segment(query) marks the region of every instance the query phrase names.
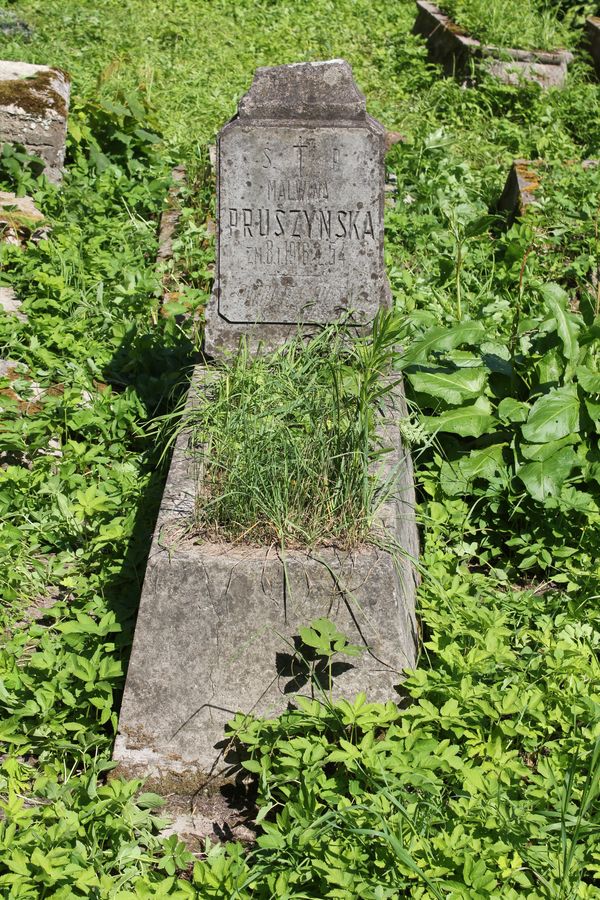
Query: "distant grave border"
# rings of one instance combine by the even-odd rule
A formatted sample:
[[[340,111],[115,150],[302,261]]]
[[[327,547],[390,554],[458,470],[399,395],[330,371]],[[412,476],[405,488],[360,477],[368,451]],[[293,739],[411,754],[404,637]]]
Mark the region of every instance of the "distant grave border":
[[[468,77],[473,62],[480,61],[486,71],[507,84],[518,84],[521,79],[538,83],[543,88],[564,86],[568,65],[575,59],[571,52],[566,50],[548,51],[536,50],[530,51],[513,48],[504,48],[485,44],[470,35],[433,3],[428,0],[416,0],[417,16],[412,32],[425,38],[431,61],[441,64],[446,75]]]

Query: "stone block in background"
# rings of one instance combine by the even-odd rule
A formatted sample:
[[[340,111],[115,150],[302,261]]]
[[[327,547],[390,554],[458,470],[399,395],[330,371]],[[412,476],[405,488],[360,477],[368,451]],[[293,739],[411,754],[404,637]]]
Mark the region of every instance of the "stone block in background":
[[[44,172],[53,183],[61,182],[64,163],[67,121],[70,93],[70,79],[62,70],[22,62],[0,61],[0,143],[22,144],[29,152],[41,157],[45,165]]]
[[[27,196],[19,197],[14,193],[0,191],[0,242],[13,244],[19,246],[35,234],[38,239],[45,235],[48,229],[40,227],[45,216],[36,208],[31,198]]]
[[[586,21],[586,36],[588,41],[589,47],[594,63],[597,75],[600,77],[600,16],[590,16]]]
[[[540,159],[534,160],[518,159],[513,162],[502,194],[498,202],[498,209],[509,213],[513,218],[523,215],[530,206],[536,202],[536,193],[546,172],[546,163]],[[561,164],[565,167],[579,167],[584,171],[598,166],[600,161],[596,159],[587,159],[582,161],[566,160]]]
[[[20,19],[12,12],[5,10],[0,10],[0,36],[8,38],[16,38],[27,42],[32,38],[33,30],[27,23]]]
[[[540,174],[539,169],[540,161],[533,162],[528,160],[518,159],[513,162],[502,194],[498,202],[498,209],[509,213],[515,216],[521,216],[529,205],[535,201],[535,192],[539,185]]]

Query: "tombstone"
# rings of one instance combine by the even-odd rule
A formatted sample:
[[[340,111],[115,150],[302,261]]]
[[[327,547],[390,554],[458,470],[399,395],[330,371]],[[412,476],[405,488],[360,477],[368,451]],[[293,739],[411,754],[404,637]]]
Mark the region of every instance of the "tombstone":
[[[411,459],[400,443],[398,418],[406,414],[403,392],[393,393],[382,429],[383,446],[393,446],[383,465],[401,473],[395,493],[382,506],[376,527],[402,550],[395,555],[375,540],[348,551],[333,547],[287,550],[284,557],[274,548],[196,541],[188,533],[198,487],[196,467],[185,432],[176,445],[149,556],[115,745],[116,774],[147,778],[151,788],[168,795],[170,812],[193,811],[184,830],[201,831],[221,816],[232,829],[235,823],[225,809],[215,809],[215,789],[228,774],[230,739],[224,728],[236,713],[274,716],[285,710],[297,692],[310,695],[311,685],[295,668],[294,645],[300,628],[323,616],[366,652],[336,673],[331,696],[351,698],[363,690],[371,701],[394,699],[405,668],[415,665],[417,641],[415,610],[417,537]],[[300,327],[308,330],[344,317],[357,329],[367,326],[390,296],[383,260],[384,128],[369,116],[346,61],[335,61],[259,69],[236,117],[220,133],[218,155],[218,258],[216,283],[207,320],[207,345],[215,357],[233,351],[244,336],[252,347],[279,344]],[[199,390],[210,376],[210,368],[198,366],[194,378]]]
[[[31,153],[41,158],[45,164],[44,171],[50,182],[59,183],[62,179],[70,89],[69,77],[62,70],[23,62],[0,61],[0,144],[7,143],[22,145]]]
[[[238,114],[220,133],[217,145],[217,267],[214,291],[207,313],[205,349],[210,356],[236,349],[242,335],[253,345],[260,341],[267,347],[275,345],[302,325],[309,326],[343,319],[358,326],[371,322],[379,308],[389,304],[389,289],[383,262],[383,229],[385,128],[367,114],[365,99],[354,83],[350,66],[344,60],[257,69],[250,91],[240,101]]]

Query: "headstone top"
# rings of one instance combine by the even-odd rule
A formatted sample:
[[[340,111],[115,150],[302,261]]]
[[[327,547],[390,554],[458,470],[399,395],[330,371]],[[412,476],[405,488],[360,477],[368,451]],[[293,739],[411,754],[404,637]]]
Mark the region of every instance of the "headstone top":
[[[354,82],[351,67],[345,60],[335,59],[329,61],[300,63],[270,67],[257,68],[250,90],[240,99],[238,110],[240,118],[329,121],[334,120],[366,120],[366,100]]]

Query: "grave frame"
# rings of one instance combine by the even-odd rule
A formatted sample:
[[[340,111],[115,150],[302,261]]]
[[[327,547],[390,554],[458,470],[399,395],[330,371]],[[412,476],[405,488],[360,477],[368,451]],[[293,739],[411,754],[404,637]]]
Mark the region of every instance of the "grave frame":
[[[393,492],[382,502],[369,540],[347,551],[334,546],[286,551],[285,558],[272,547],[224,544],[193,536],[195,504],[202,473],[192,435],[184,429],[175,446],[148,560],[114,751],[115,776],[146,778],[149,787],[168,797],[168,809],[178,817],[177,832],[211,833],[207,817],[222,786],[238,776],[239,760],[224,725],[238,712],[272,717],[284,711],[296,693],[310,695],[311,681],[298,682],[295,641],[299,628],[320,617],[330,618],[351,643],[362,645],[366,652],[337,671],[331,689],[331,698],[351,698],[363,690],[374,701],[394,700],[405,670],[415,667],[418,648],[418,626],[415,609],[419,546],[411,456],[400,437],[400,422],[408,413],[399,377],[387,398],[380,433],[382,445],[392,449],[378,465],[382,476],[398,471]],[[377,203],[381,213],[378,279],[373,279],[372,314],[389,304],[390,295],[383,258],[383,229],[385,129],[366,115],[364,98],[356,89],[348,63],[339,61],[258,70],[258,90],[243,97],[239,107],[246,111],[271,81],[317,69],[318,80],[332,68],[352,89],[346,114],[355,114],[353,129],[364,128],[377,139]],[[217,323],[215,291],[208,317],[208,347],[216,356],[227,355],[244,335],[253,350],[280,344],[299,329],[297,324]],[[188,411],[213,381],[215,369],[204,363],[196,367],[187,401]],[[306,335],[320,325],[301,321],[300,327]],[[217,815],[232,821],[221,801]],[[314,112],[314,96],[307,99]]]
[[[468,86],[472,64],[478,60],[487,72],[508,84],[518,84],[521,79],[537,82],[543,88],[562,86],[566,78],[567,68],[574,58],[573,54],[566,50],[548,51],[498,47],[486,44],[471,36],[436,5],[428,0],[416,0],[417,14],[412,33],[425,37],[431,61],[441,64],[446,75],[462,77]]]

